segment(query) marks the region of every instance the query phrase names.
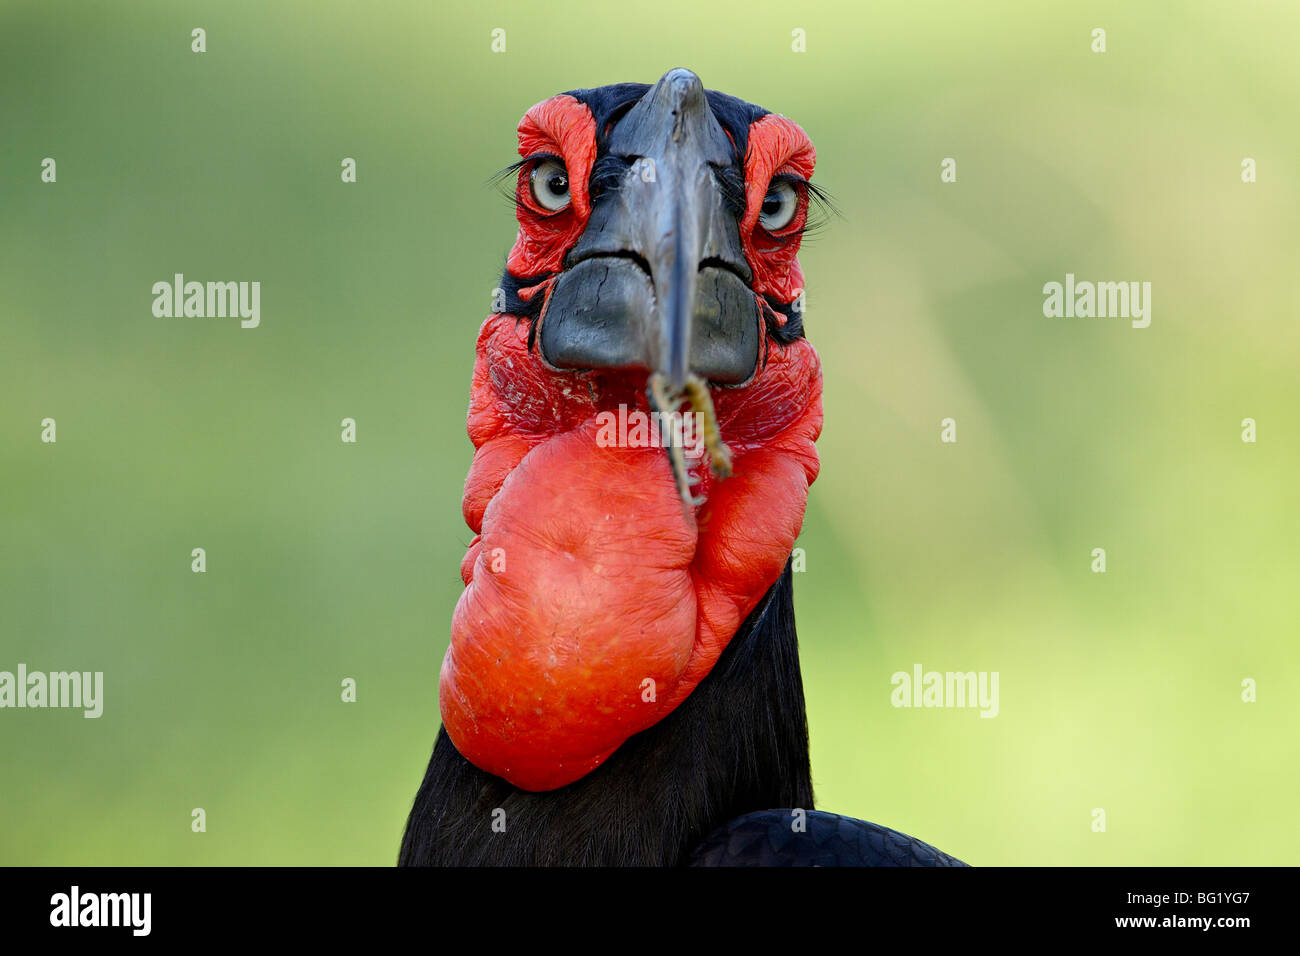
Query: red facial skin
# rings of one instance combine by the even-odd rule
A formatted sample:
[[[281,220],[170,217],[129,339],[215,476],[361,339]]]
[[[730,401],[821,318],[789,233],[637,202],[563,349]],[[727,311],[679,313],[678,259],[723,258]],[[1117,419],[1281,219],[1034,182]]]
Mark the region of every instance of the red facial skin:
[[[630,736],[655,724],[685,699],[711,669],[741,624],[782,572],[802,523],[808,489],[819,469],[815,446],[822,422],[820,362],[804,338],[785,346],[768,339],[759,373],[744,387],[712,389],[721,433],[733,453],[733,476],[722,481],[693,468],[694,491],[707,501],[690,511],[681,503],[664,449],[600,447],[596,413],[622,405],[648,412],[643,371],[553,371],[528,344],[528,322],[507,314],[488,317],[478,338],[467,429],[476,451],[466,484],[462,512],[475,536],[460,568],[467,586],[454,612],[450,645],[441,670],[440,703],[444,726],[462,756],[523,790],[545,791],[570,783],[595,769]],[[585,227],[590,208],[585,188],[595,154],[594,123],[585,105],[564,95],[533,106],[518,126],[520,155],[548,152],[564,158],[569,173],[571,206],[546,216],[528,197],[527,167],[520,173],[520,234],[507,263],[512,275],[530,276],[553,272]],[[813,173],[814,149],[795,123],[769,114],[751,126],[746,161],[747,207],[740,229],[756,290],[790,303],[801,290],[797,235],[807,213],[803,203],[782,243],[758,226],[759,209],[774,172]]]

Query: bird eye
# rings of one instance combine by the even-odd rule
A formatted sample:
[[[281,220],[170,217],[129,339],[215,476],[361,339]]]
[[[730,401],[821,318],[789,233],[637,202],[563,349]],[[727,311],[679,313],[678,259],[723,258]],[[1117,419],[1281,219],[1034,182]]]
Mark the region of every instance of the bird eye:
[[[569,182],[566,169],[562,162],[554,159],[545,159],[536,164],[530,175],[530,186],[534,200],[544,209],[553,212],[558,212],[567,206],[570,201]]]
[[[762,203],[759,219],[760,224],[770,232],[775,232],[787,226],[793,219],[798,206],[798,193],[791,183],[784,181],[777,181],[772,184]]]

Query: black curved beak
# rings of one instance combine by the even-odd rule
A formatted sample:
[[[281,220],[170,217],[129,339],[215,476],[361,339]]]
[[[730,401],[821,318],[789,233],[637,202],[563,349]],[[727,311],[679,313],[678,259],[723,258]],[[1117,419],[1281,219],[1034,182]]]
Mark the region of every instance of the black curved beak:
[[[609,137],[608,152],[624,160],[628,166],[617,186],[596,197],[587,228],[568,256],[549,300],[539,333],[542,357],[554,367],[563,369],[620,368],[660,373],[671,395],[680,395],[691,378],[722,384],[742,384],[756,373],[762,324],[750,285],[752,273],[744,257],[734,205],[729,207],[717,174],[738,164],[730,141],[711,111],[700,78],[688,70],[676,69],[665,74],[619,121]]]

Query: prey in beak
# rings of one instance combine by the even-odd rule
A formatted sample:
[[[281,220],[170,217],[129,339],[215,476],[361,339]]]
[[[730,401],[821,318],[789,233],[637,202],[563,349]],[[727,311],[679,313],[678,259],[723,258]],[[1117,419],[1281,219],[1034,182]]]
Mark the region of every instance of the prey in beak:
[[[740,235],[739,219],[744,210],[743,159],[715,116],[698,75],[679,68],[664,75],[609,131],[607,147],[594,170],[589,223],[565,257],[541,318],[538,337],[541,356],[553,369],[622,369],[647,371],[647,398],[663,424],[685,404],[701,424],[705,451],[715,476],[724,477],[731,473],[731,456],[720,435],[709,385],[742,385],[754,377],[759,362],[763,322]],[[683,448],[666,433],[663,437],[679,493],[688,506],[703,503],[691,494]],[[534,196],[542,203],[548,197],[534,184]],[[557,182],[543,183],[540,189],[556,191]]]

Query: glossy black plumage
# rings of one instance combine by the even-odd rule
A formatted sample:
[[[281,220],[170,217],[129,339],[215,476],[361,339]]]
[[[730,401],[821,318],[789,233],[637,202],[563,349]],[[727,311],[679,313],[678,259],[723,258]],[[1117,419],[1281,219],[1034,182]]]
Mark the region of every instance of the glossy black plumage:
[[[792,809],[771,809],[745,815],[720,826],[694,850],[690,859],[690,866],[836,867],[963,867],[968,865],[918,839],[866,821],[820,811],[808,811],[801,816]]]

